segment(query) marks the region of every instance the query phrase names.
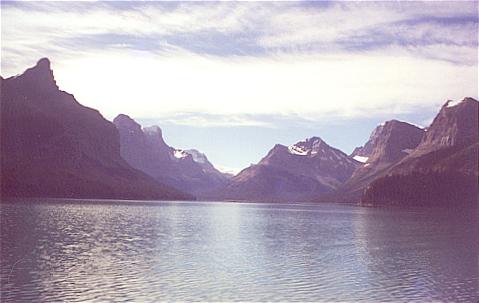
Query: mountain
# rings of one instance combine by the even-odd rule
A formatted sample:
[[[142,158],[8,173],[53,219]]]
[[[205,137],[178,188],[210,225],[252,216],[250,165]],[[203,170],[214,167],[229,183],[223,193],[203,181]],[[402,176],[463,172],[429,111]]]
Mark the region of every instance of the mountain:
[[[391,120],[383,123],[374,129],[364,146],[356,148],[351,155],[352,157],[357,159],[364,163],[390,162],[394,162],[402,158],[412,151],[411,150],[418,146],[424,133],[424,130],[414,125],[404,122],[396,120]],[[364,159],[359,159],[361,157]]]
[[[369,140],[361,147],[356,148],[351,155],[355,159],[363,163],[354,172],[349,180],[342,186],[338,190],[333,200],[339,200],[343,202],[359,201],[363,191],[369,183],[387,173],[390,168],[414,150],[420,143],[425,132],[423,129],[408,123],[396,120],[391,120],[383,123],[374,129],[370,136]]]
[[[83,106],[75,100],[74,96],[59,89],[55,81],[49,59],[43,58],[33,67],[28,69],[21,75],[1,80],[2,109],[1,114],[1,196],[36,197],[101,198],[138,199],[188,199],[192,197],[182,193],[175,189],[157,182],[152,178],[133,168],[121,158],[118,132],[113,124],[103,118],[98,111]]]
[[[478,120],[479,113],[478,108],[478,101],[472,98],[466,98],[458,102],[447,101],[443,106],[424,135],[417,148],[392,167],[385,176],[376,179],[366,189],[361,199],[361,205],[404,205],[427,206],[446,205],[466,203],[477,203],[478,193],[478,153],[479,143]]]
[[[163,139],[162,132],[158,126],[146,127],[142,129],[141,125],[128,116],[120,114],[113,121],[119,131],[121,155],[132,166],[146,173],[161,182],[195,195],[201,195],[224,185],[231,176],[221,173],[211,164],[205,155],[196,150],[181,150],[168,146]]]
[[[195,149],[189,149],[184,151],[193,158],[193,161],[199,165],[203,170],[204,171],[212,176],[216,176],[216,178],[224,180],[227,180],[233,177],[233,175],[228,173],[222,172],[215,168],[212,164],[208,159],[205,154]]]
[[[427,131],[417,150],[414,154],[415,155],[447,147],[460,146],[465,146],[476,143],[478,140],[478,101],[469,97],[467,97],[460,101],[453,101],[449,100],[445,103]]]
[[[319,195],[332,192],[346,181],[360,163],[354,160],[341,151],[330,146],[318,137],[312,137],[288,147],[278,144],[257,164],[245,169],[233,178],[226,186],[216,193],[216,197],[223,199],[269,201],[309,201]]]

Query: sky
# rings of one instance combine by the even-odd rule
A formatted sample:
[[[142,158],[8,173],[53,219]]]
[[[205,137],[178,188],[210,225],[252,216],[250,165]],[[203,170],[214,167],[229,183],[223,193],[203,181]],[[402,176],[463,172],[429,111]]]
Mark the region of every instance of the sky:
[[[127,114],[145,126],[159,125],[168,144],[181,149],[195,148],[205,153],[213,164],[221,169],[235,172],[257,162],[277,143],[288,145],[312,136],[319,136],[331,145],[349,154],[355,147],[365,144],[373,128],[385,120],[399,119],[427,127],[447,99],[457,100],[467,96],[478,98],[478,2],[415,1],[345,2],[324,1],[274,2],[20,2],[1,1],[1,76],[6,77],[19,74],[43,57],[50,58],[57,83],[61,89],[73,94],[81,104],[98,109],[110,121],[119,113]]]

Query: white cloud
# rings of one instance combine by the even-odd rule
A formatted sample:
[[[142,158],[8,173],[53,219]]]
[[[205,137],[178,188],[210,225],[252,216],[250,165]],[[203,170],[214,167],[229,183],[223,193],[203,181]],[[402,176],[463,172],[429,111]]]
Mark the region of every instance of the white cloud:
[[[376,56],[341,54],[337,55],[278,55],[267,58],[244,57],[224,58],[200,56],[190,53],[166,57],[139,52],[127,52],[117,51],[54,62],[55,73],[62,88],[73,93],[82,103],[99,109],[109,117],[121,112],[137,117],[153,117],[170,116],[176,112],[198,112],[215,115],[254,114],[297,114],[315,119],[330,115],[341,117],[352,117],[372,115],[387,112],[402,113],[414,110],[418,106],[439,103],[447,99],[457,99],[467,95],[477,95],[477,67],[452,64],[446,61],[422,60],[405,56]],[[191,124],[206,122],[200,119],[191,120]]]
[[[26,6],[2,5],[2,76],[13,75],[34,64],[38,58],[47,56],[52,59],[55,75],[61,88],[74,94],[81,103],[96,108],[110,118],[121,112],[137,117],[167,117],[172,121],[194,125],[259,125],[257,120],[244,118],[248,115],[296,115],[313,120],[328,117],[342,118],[368,116],[377,114],[410,112],[421,106],[437,105],[447,99],[459,99],[466,95],[477,97],[477,45],[470,45],[471,33],[477,33],[477,23],[445,24],[427,21],[433,18],[469,15],[477,9],[477,3],[453,3],[381,2],[367,3],[343,2],[333,3],[331,7],[304,7],[299,3],[209,3],[143,4],[131,9],[114,9],[105,3],[60,5],[49,3],[30,3]],[[206,35],[212,32],[228,35],[243,33],[255,42],[257,48],[266,47],[268,51],[258,56],[253,53],[243,56],[215,56],[196,53],[164,41],[158,41],[160,49],[135,50],[126,43],[111,44],[106,47],[86,45],[82,37],[103,34],[129,35],[140,39],[185,33]],[[353,37],[363,35],[375,27],[380,34],[408,41],[430,39],[435,43],[403,45],[394,42],[368,50],[349,50],[341,48],[341,41]],[[186,119],[174,113],[199,112],[217,117],[215,121],[201,116]],[[403,22],[422,18],[426,21],[411,25]],[[320,51],[302,47],[320,44]]]
[[[373,34],[366,31],[375,30],[389,36],[403,39],[405,42],[412,39],[436,39],[440,41],[445,41],[455,44],[459,44],[477,40],[477,23],[471,22],[466,25],[434,23],[439,18],[451,18],[467,16],[477,16],[477,3],[471,2],[452,3],[448,2],[394,2],[382,1],[380,2],[335,2],[331,8],[321,9],[313,9],[301,7],[295,7],[272,14],[267,27],[267,33],[258,40],[264,47],[284,47],[288,48],[317,43],[331,43],[330,47],[334,47],[335,42],[345,39],[358,33]]]
[[[215,166],[219,171],[228,174],[235,175],[239,173],[243,168],[235,168],[227,166],[217,165],[219,166]]]
[[[114,9],[106,3],[85,3],[67,4],[51,2],[31,2],[27,7],[6,6],[1,9],[5,11],[2,15],[4,27],[3,32],[7,40],[6,43],[13,42],[30,43],[34,41],[43,42],[51,42],[57,38],[68,38],[77,35],[100,34],[116,33],[138,35],[149,35],[154,34],[161,35],[185,32],[191,33],[212,30],[222,32],[241,31],[245,26],[242,22],[242,15],[248,13],[247,9],[254,9],[253,5],[239,8],[224,4],[215,5],[209,4],[180,3],[175,9],[168,8],[168,3],[162,2],[157,5],[139,4],[137,8],[128,10]],[[121,6],[121,1],[115,4]]]

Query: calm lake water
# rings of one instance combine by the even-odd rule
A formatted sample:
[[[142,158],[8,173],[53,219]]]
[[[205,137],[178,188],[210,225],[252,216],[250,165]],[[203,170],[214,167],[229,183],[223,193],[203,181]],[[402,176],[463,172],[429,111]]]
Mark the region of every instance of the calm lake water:
[[[162,202],[154,203],[105,203],[90,201],[58,201],[1,204],[1,302],[104,301],[241,301],[390,302],[477,302],[479,297],[478,250],[478,214],[476,210],[461,211],[414,209],[384,209],[334,205],[296,205]]]

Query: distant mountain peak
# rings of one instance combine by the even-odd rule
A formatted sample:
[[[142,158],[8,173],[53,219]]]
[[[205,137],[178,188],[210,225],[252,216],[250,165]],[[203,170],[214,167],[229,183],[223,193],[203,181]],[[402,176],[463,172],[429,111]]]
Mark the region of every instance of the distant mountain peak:
[[[152,125],[154,126],[144,127],[143,129],[145,132],[153,134],[159,134],[161,137],[162,133],[162,129],[158,126],[156,125]]]
[[[478,134],[478,106],[479,102],[473,98],[469,97],[466,97],[458,101],[449,100],[445,102],[438,114],[434,119],[420,145],[422,151],[427,150],[448,147],[456,145],[468,144],[477,140]]]
[[[162,130],[159,126],[155,125],[152,126],[146,127],[145,128],[144,126],[142,130],[145,136],[145,137],[150,144],[154,144],[158,149],[165,150],[171,150],[171,155],[174,156],[174,149],[168,146],[164,140]]]
[[[478,102],[474,98],[468,97],[466,97],[461,100],[447,100],[443,106],[443,108],[450,108],[464,105],[468,103]]]
[[[383,122],[374,129],[364,146],[356,148],[351,155],[356,160],[363,163],[381,160],[385,160],[388,162],[395,161],[407,154],[406,149],[413,149],[418,145],[423,135],[424,131],[423,129],[410,123],[393,119]]]
[[[208,160],[205,154],[195,149],[189,149],[184,151],[189,154],[190,154],[195,162],[202,164],[204,164],[208,162]]]
[[[122,156],[129,164],[155,178],[156,180],[187,192],[198,194],[204,194],[226,183],[230,176],[220,172],[210,163],[205,155],[196,150],[188,150],[171,147],[163,140],[161,128],[157,125],[141,128],[139,124],[127,115],[119,115],[113,120],[119,132],[120,136],[120,151]]]
[[[307,138],[306,137],[305,142],[309,142],[313,143],[324,142],[321,138],[317,136],[312,136],[314,137]]]
[[[306,201],[316,196],[332,192],[344,183],[352,174],[359,164],[341,151],[329,145],[319,137],[312,137],[288,146],[276,144],[260,162],[245,169],[235,176],[220,194],[229,199],[249,199],[260,200],[289,201],[293,200]]]
[[[404,122],[396,119],[392,119],[387,121],[386,122],[385,120],[384,125],[398,125],[403,123],[407,124],[411,124],[412,123]]]
[[[288,147],[289,154],[290,153],[296,155],[304,156],[308,155],[308,150],[305,149],[301,146],[299,146],[295,144]]]
[[[421,129],[423,128],[422,126],[414,124],[414,123],[403,121],[395,119],[393,119],[385,121],[378,125],[371,135],[372,136],[373,136],[375,132],[379,132],[384,130],[388,128],[407,127],[413,127]]]
[[[179,149],[175,149],[173,153],[174,157],[177,159],[182,159],[188,157],[189,155],[186,151]]]
[[[114,118],[113,122],[116,126],[120,128],[124,128],[132,130],[141,130],[141,128],[140,124],[139,124],[129,116],[125,114],[119,114],[118,116]]]
[[[114,118],[114,120],[134,120],[131,117],[125,114],[118,114],[117,117]]]
[[[314,155],[324,150],[324,147],[328,147],[330,146],[326,143],[319,137],[313,136],[315,137],[306,138],[305,140],[301,141],[289,146],[288,149],[289,153],[302,156],[313,155]]]

